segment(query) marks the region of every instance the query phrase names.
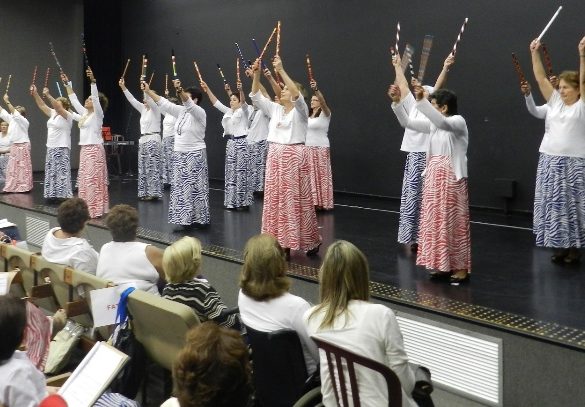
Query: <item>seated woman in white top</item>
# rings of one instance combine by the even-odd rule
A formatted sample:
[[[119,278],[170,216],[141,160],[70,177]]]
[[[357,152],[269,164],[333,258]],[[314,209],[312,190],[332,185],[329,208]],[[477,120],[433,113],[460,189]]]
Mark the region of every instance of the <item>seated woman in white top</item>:
[[[164,280],[164,274],[162,264],[163,251],[157,247],[141,242],[136,241],[136,236],[139,218],[136,209],[128,205],[115,205],[106,216],[105,223],[112,235],[113,241],[103,245],[100,252],[97,268],[97,276],[116,284],[134,286],[138,289],[159,295],[157,284],[160,280]]]
[[[238,304],[242,321],[246,326],[261,332],[270,332],[282,329],[292,329],[297,332],[302,346],[306,366],[309,375],[315,371],[319,359],[316,345],[309,339],[303,320],[303,314],[310,308],[310,304],[304,299],[289,293],[290,280],[286,275],[286,263],[284,251],[274,236],[266,234],[260,234],[249,239],[244,250],[244,263],[240,277],[240,290]]]
[[[55,263],[64,264],[79,270],[95,275],[98,261],[98,254],[85,238],[80,237],[85,229],[86,224],[90,220],[90,216],[87,204],[82,198],[70,198],[62,203],[58,208],[57,219],[59,226],[52,229],[47,233],[42,246],[42,256],[47,260]]]
[[[369,303],[369,270],[367,260],[362,252],[349,241],[336,241],[328,249],[320,271],[320,293],[321,303],[304,313],[304,317],[309,335],[331,343],[388,366],[399,377],[402,388],[402,406],[417,406],[410,396],[415,384],[414,374],[408,364],[408,357],[404,349],[402,336],[393,311],[384,305]],[[355,369],[360,391],[361,405],[372,407],[388,405],[387,385],[383,377],[362,366],[356,365]],[[320,369],[323,399],[323,404],[328,407],[337,405],[326,356],[322,354]]]

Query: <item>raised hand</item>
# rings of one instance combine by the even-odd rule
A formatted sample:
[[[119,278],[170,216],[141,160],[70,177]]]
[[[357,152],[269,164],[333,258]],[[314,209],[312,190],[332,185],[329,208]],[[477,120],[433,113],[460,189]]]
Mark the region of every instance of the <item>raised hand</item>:
[[[520,86],[521,91],[524,96],[529,96],[531,92],[531,88],[528,82],[527,81],[523,81],[522,83],[521,81],[521,88]]]

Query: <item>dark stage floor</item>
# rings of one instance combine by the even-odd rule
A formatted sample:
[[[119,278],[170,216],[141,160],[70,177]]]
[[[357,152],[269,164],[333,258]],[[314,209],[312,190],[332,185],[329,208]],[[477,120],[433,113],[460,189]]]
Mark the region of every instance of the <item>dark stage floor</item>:
[[[535,320],[542,326],[559,324],[585,331],[585,265],[563,266],[550,263],[550,250],[535,248],[530,217],[518,215],[511,216],[483,211],[472,211],[472,276],[471,283],[453,287],[444,282],[430,281],[424,269],[416,266],[414,255],[396,243],[398,220],[398,202],[393,200],[336,195],[335,211],[317,214],[324,243],[317,258],[308,258],[302,253],[292,253],[291,262],[314,268],[318,268],[327,246],[335,239],[349,240],[362,249],[369,259],[373,281],[388,284],[415,294],[419,298],[429,295],[448,301],[460,302],[514,314]],[[190,233],[206,244],[242,251],[247,239],[260,231],[262,206],[260,199],[246,212],[227,211],[223,207],[223,183],[212,180],[210,193],[211,211],[211,228]],[[152,202],[139,202],[136,196],[136,179],[112,180],[110,187],[111,205],[122,203],[138,206],[142,227],[167,234],[172,234],[172,225],[167,224],[168,189],[163,200]],[[35,188],[31,194],[1,195],[0,200],[25,207],[43,204],[41,174],[35,174]]]

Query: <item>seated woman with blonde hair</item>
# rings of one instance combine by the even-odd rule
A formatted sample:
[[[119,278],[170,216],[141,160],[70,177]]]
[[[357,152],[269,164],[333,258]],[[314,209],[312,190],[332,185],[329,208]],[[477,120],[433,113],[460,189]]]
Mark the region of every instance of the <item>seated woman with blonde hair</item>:
[[[165,249],[162,262],[168,284],[163,288],[163,297],[187,305],[193,309],[201,321],[211,320],[224,327],[240,330],[241,326],[238,314],[230,312],[215,289],[205,280],[198,277],[201,264],[201,244],[198,239],[191,237],[184,237]]]

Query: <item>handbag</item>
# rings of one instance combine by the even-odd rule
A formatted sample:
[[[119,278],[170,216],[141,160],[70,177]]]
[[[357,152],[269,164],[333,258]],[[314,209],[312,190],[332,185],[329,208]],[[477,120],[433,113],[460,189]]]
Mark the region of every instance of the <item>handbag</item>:
[[[415,401],[419,407],[434,407],[433,401],[431,397],[431,394],[434,390],[431,378],[431,373],[429,369],[423,366],[411,363],[409,363],[410,367],[414,373],[415,379],[415,384],[414,388],[412,392],[412,396]]]
[[[129,294],[136,288],[130,287],[123,292],[118,303],[116,320],[117,326],[109,341],[113,346],[130,357],[128,362],[112,382],[109,390],[114,393],[119,393],[131,399],[135,398],[138,392],[143,379],[146,368],[146,353],[142,344],[137,341],[133,332],[131,318],[128,314],[127,309],[127,301]]]

